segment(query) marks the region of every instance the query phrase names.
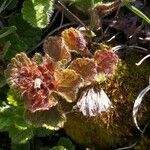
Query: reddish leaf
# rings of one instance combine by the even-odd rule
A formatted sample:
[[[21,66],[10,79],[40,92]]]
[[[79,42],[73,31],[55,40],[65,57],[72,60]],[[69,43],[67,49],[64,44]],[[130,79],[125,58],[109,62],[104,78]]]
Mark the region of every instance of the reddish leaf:
[[[80,74],[82,78],[83,78],[86,83],[88,83],[93,80],[96,74],[97,74],[96,65],[93,59],[85,58],[79,58],[75,60],[70,64],[71,65],[67,68],[74,70],[79,74]]]
[[[15,58],[13,58],[7,69],[5,73],[9,83],[11,87],[15,87],[19,90],[20,90],[24,98],[27,109],[33,112],[40,110],[47,110],[56,105],[58,103],[55,100],[50,98],[53,90],[57,90],[57,84],[54,77],[54,66],[53,62],[49,56],[47,55],[44,57],[42,63],[38,65],[34,62],[29,59],[25,53],[19,53],[21,54],[17,54]]]
[[[117,66],[118,61],[118,57],[113,51],[103,50],[100,50],[96,51],[96,52],[94,56],[95,61],[97,65],[97,69],[98,73],[102,73],[103,75],[103,73],[107,76],[112,76]]]
[[[63,59],[70,60],[71,58],[71,54],[69,53],[67,48],[64,42],[63,38],[59,37],[60,36],[56,36],[54,37],[49,37],[46,41],[45,39],[44,45],[44,49],[47,54],[56,61],[59,61]]]
[[[74,28],[70,28],[65,30],[62,32],[62,37],[64,40],[66,45],[68,46],[69,50],[75,51],[78,52],[88,52],[86,45],[87,47],[87,43],[84,37],[81,33],[81,32],[77,30]]]

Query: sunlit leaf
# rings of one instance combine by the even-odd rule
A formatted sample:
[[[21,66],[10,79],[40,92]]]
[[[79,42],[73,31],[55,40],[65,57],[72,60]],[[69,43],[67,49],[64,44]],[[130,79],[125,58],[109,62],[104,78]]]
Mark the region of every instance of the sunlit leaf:
[[[62,32],[62,37],[64,40],[66,45],[68,46],[69,50],[78,52],[78,53],[82,52],[83,53],[88,53],[88,50],[86,46],[87,46],[87,43],[84,37],[81,32],[74,28],[70,28],[65,30]]]
[[[95,61],[97,65],[97,71],[102,74],[105,74],[107,76],[112,76],[115,71],[117,67],[118,60],[118,56],[113,52],[108,50],[100,50],[96,51],[96,52],[94,56]]]
[[[76,96],[77,93],[80,86],[81,84],[82,86],[82,80],[79,74],[78,74],[73,70],[69,69],[65,69],[63,70],[59,70],[55,72],[56,81],[58,82],[58,90],[60,94],[61,95],[69,102],[73,102],[75,100]]]
[[[53,0],[26,0],[24,3],[22,10],[22,13],[25,20],[30,23],[33,27],[44,28],[48,25],[50,17],[51,17],[53,10]]]
[[[46,41],[45,39],[44,45],[44,49],[46,53],[56,61],[59,61],[63,59],[69,60],[71,59],[71,55],[66,46],[63,39],[61,37],[57,36],[53,37],[49,37]]]
[[[49,110],[49,109],[57,104],[57,102],[52,96],[51,98],[51,94],[53,90],[57,90],[57,84],[55,80],[54,73],[54,64],[51,58],[47,55],[43,56],[41,64],[37,64],[32,60],[24,53],[19,53],[21,54],[18,54],[13,58],[5,71],[5,74],[7,81],[11,88],[17,88],[17,89],[21,94],[24,100],[23,101],[27,109],[33,112],[41,110]]]
[[[17,106],[17,100],[13,97],[15,96],[11,94],[13,93],[9,92],[7,94],[7,98],[8,104],[15,106]]]
[[[94,80],[95,75],[97,74],[96,65],[93,59],[85,58],[80,58],[76,59],[73,61],[72,62],[69,66],[68,68],[76,71],[76,73],[80,74],[82,78],[83,78],[86,83],[88,83],[93,80]]]
[[[29,112],[31,111],[26,111],[25,116],[26,121],[30,124],[31,124],[36,127],[44,127],[51,130],[57,130],[63,127],[65,120],[65,116],[64,116],[58,111],[56,107],[49,110],[43,111],[38,111],[34,113]]]

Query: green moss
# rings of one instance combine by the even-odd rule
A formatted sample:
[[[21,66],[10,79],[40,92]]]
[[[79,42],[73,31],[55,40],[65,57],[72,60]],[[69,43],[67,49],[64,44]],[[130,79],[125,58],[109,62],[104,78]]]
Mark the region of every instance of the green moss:
[[[131,53],[126,56],[125,60],[121,60],[118,66],[118,70],[112,79],[109,79],[101,85],[104,90],[107,94],[113,104],[113,108],[109,112],[101,114],[95,117],[85,117],[80,113],[71,113],[67,115],[67,121],[65,125],[65,130],[68,135],[75,141],[80,144],[84,146],[93,146],[99,149],[100,148],[108,149],[110,148],[128,145],[135,142],[136,138],[135,134],[136,129],[132,117],[132,110],[134,101],[138,95],[141,90],[145,88],[148,84],[148,77],[150,72],[150,68],[148,63],[144,63],[140,66],[136,66],[135,63],[139,61],[143,57],[139,54]],[[147,119],[149,118],[148,113],[149,115],[149,106],[144,103],[141,108],[139,118],[140,125],[145,124]]]

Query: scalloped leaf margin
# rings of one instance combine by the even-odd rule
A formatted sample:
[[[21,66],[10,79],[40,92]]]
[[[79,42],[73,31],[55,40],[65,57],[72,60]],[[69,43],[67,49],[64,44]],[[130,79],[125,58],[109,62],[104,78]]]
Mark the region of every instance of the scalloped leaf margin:
[[[34,27],[43,28],[45,28],[48,24],[53,11],[53,0],[26,0],[24,3],[22,10],[23,18]]]

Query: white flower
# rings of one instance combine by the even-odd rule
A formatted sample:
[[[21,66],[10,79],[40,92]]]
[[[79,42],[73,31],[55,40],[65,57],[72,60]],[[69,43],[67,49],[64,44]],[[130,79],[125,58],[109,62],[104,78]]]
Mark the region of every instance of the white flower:
[[[74,107],[74,109],[78,108],[80,112],[82,112],[84,116],[95,116],[100,113],[103,112],[107,111],[112,105],[112,104],[108,97],[104,91],[103,89],[95,88],[97,89],[93,88],[91,88],[83,92],[82,96],[81,97],[77,103]]]

